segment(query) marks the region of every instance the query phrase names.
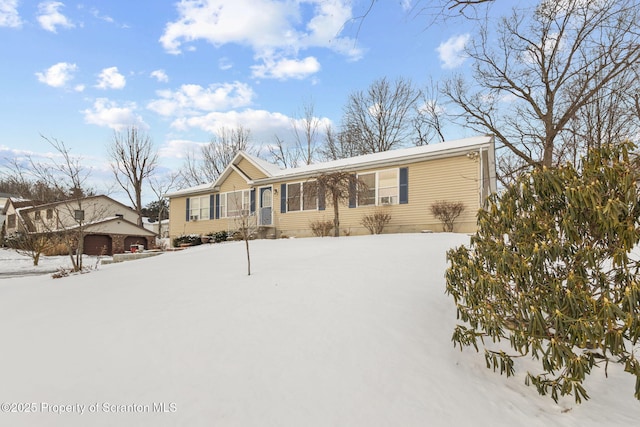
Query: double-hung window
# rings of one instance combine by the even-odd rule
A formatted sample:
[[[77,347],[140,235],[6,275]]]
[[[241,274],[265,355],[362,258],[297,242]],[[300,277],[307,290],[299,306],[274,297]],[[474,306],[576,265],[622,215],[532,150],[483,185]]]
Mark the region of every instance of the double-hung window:
[[[201,220],[205,219],[209,219],[210,215],[210,197],[208,194],[207,196],[195,197],[190,198],[190,220],[193,221]]]
[[[225,193],[220,195],[220,213],[221,217],[236,217],[248,214],[250,207],[250,190],[242,190]]]
[[[307,182],[287,184],[287,212],[306,210],[318,210],[318,186],[316,181],[309,181]]]
[[[373,172],[358,175],[361,188],[358,194],[358,206],[399,204],[399,184],[398,169],[390,169],[386,170]]]

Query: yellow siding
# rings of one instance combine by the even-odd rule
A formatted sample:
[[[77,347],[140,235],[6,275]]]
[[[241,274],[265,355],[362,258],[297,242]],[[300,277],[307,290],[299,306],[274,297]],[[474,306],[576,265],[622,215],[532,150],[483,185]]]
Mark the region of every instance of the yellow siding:
[[[462,155],[455,157],[425,161],[398,166],[359,171],[360,173],[408,167],[408,179],[409,203],[386,206],[368,206],[349,208],[346,202],[339,209],[341,234],[361,235],[370,233],[361,223],[363,216],[381,209],[391,214],[391,220],[384,231],[390,233],[399,232],[442,231],[442,223],[430,213],[430,206],[435,202],[441,200],[464,203],[466,209],[456,222],[454,232],[472,232],[476,230],[476,214],[479,207],[479,163]],[[333,221],[334,211],[330,198],[326,197],[326,210],[303,211],[280,213],[280,191],[282,182],[273,183],[273,228],[268,229],[265,235],[311,237],[310,223],[319,220]],[[185,222],[185,197],[171,198],[171,210],[170,233],[172,238],[184,233],[206,234],[213,231],[238,229],[233,219],[203,220],[192,222]],[[237,172],[232,172],[222,185],[220,191],[225,192],[250,188],[245,181]],[[250,163],[246,162],[244,171],[249,174]],[[301,182],[297,179],[290,182]]]
[[[250,162],[243,157],[237,167],[244,172],[250,179],[254,180],[264,178],[267,176]]]
[[[354,235],[369,234],[368,230],[360,223],[364,215],[371,214],[380,208],[391,215],[391,219],[384,232],[419,232],[424,230],[441,231],[443,224],[430,213],[430,205],[436,201],[443,200],[456,202],[460,201],[465,204],[466,209],[456,222],[455,232],[473,232],[476,228],[476,213],[479,208],[479,189],[478,184],[479,164],[465,156],[421,162],[407,165],[409,180],[409,203],[400,205],[378,206],[368,206],[349,208],[346,202],[339,207],[339,214],[341,233]],[[280,213],[280,195],[275,203],[274,223],[278,231],[278,235],[297,236],[303,237],[312,235],[309,225],[313,220],[333,220],[334,210],[329,197],[326,198],[326,211],[305,211]],[[391,168],[382,168],[359,171],[359,173],[372,172]],[[280,182],[273,186],[280,189]]]
[[[205,219],[201,219],[197,221],[186,221],[186,201],[187,197],[170,198],[170,210],[169,235],[171,239],[184,234],[192,234],[205,235],[211,232],[234,230],[233,219],[221,219],[215,220]]]
[[[188,196],[170,198],[170,210],[169,233],[171,239],[184,234],[194,234],[205,235],[211,232],[236,230],[238,227],[235,219],[231,218],[212,219],[202,219],[195,221],[186,221],[186,200]],[[220,193],[239,190],[248,189],[249,187],[247,183],[241,175],[234,171],[232,171],[220,188]],[[210,195],[211,193],[206,194],[199,194],[198,196]]]
[[[241,190],[249,188],[248,184],[242,176],[233,170],[221,186],[220,191],[221,193],[225,192]]]

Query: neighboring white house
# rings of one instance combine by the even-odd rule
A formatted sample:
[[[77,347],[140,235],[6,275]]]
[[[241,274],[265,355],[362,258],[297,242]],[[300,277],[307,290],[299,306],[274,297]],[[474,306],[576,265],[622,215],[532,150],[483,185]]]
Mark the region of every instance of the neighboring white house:
[[[154,232],[157,236],[161,238],[165,238],[169,237],[169,220],[167,219],[159,221],[153,221],[147,217],[143,217],[143,227],[149,230]]]

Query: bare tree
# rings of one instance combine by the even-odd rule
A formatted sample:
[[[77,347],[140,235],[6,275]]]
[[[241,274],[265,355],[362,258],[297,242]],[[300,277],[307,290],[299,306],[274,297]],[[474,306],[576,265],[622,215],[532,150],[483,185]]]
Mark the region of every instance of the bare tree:
[[[357,91],[350,94],[344,110],[343,123],[343,131],[353,138],[352,142],[357,144],[357,151],[361,154],[373,153],[385,151],[402,146],[412,139],[414,129],[412,125],[417,103],[420,97],[420,91],[414,87],[411,81],[400,77],[391,83],[386,77],[373,82],[366,91]]]
[[[133,125],[122,132],[115,132],[113,141],[108,148],[109,155],[112,161],[111,168],[117,182],[127,195],[138,215],[138,226],[142,226],[142,196],[143,184],[154,172],[157,166],[157,153],[149,136]]]
[[[334,211],[333,227],[334,229],[334,237],[339,237],[340,233],[339,206],[348,202],[352,204],[356,201],[357,194],[363,190],[363,184],[357,179],[356,175],[350,172],[342,171],[335,171],[322,174],[315,177],[318,188],[318,195],[322,198],[328,195]]]
[[[640,135],[640,116],[636,107],[636,98],[640,92],[640,83],[635,69],[629,69],[612,80],[595,94],[592,100],[583,106],[569,122],[566,131],[561,133],[562,141],[559,145],[560,151],[559,156],[576,164],[584,153],[593,148],[599,148],[605,145],[619,143],[626,140],[635,140],[637,135]]]
[[[325,146],[320,150],[320,154],[323,159],[328,161],[357,156],[359,153],[356,141],[356,137],[347,130],[340,132],[336,132],[329,124],[325,128]]]
[[[209,183],[215,181],[224,170],[239,151],[243,151],[252,152],[250,145],[251,137],[251,130],[240,125],[233,129],[224,127],[220,128],[208,144],[201,146],[200,153],[188,152],[183,166],[180,172],[180,187],[186,187]]]
[[[232,199],[231,205],[236,213],[234,217],[234,222],[237,229],[237,232],[245,244],[247,263],[247,275],[251,275],[251,261],[249,241],[253,239],[257,230],[257,219],[254,211],[252,211],[249,200],[243,200],[245,192],[242,192],[243,196]]]
[[[416,112],[413,118],[414,138],[413,144],[417,146],[426,145],[435,140],[439,142],[444,142],[445,138],[443,132],[446,115],[440,100],[440,92],[439,85],[431,80],[429,85],[421,91],[420,97],[415,106]]]
[[[315,106],[312,100],[303,101],[303,112],[302,117],[292,119],[292,126],[296,140],[296,144],[301,155],[303,163],[307,165],[312,164],[316,154],[317,146],[318,130],[321,124],[320,119],[315,116]]]
[[[443,92],[461,112],[459,116],[465,125],[479,132],[494,134],[498,143],[512,153],[517,162],[508,165],[513,171],[523,167],[556,165],[566,159],[565,154],[570,152],[563,144],[563,137],[569,130],[572,120],[599,100],[605,100],[624,88],[613,84],[640,61],[640,32],[637,0],[563,1],[544,0],[533,10],[514,10],[511,16],[503,18],[496,27],[497,46],[489,30],[492,26],[487,22],[466,51],[473,62],[474,80],[470,86],[461,76],[446,81]]]
[[[168,174],[160,177],[157,174],[151,177],[149,181],[150,187],[154,195],[155,195],[158,208],[158,222],[159,224],[158,233],[162,238],[162,219],[168,217],[168,212],[165,194],[166,194],[175,186],[180,174],[176,172],[172,172]]]
[[[83,267],[83,260],[85,229],[87,222],[91,222],[92,218],[85,218],[85,211],[84,200],[87,195],[93,192],[87,188],[87,181],[90,175],[90,170],[85,168],[81,158],[72,156],[70,150],[63,142],[53,138],[49,138],[42,136],[58,153],[60,160],[53,158],[51,162],[38,162],[29,156],[30,170],[36,180],[47,184],[58,192],[67,194],[68,198],[59,204],[59,209],[66,211],[67,217],[71,218],[72,222],[68,224],[58,222],[48,231],[58,233],[62,242],[66,247],[73,266],[73,271],[81,271]]]
[[[274,139],[274,144],[269,146],[268,149],[272,162],[286,168],[294,168],[298,166],[300,161],[300,151],[295,147],[292,149],[286,145],[286,143],[279,137],[275,134]]]

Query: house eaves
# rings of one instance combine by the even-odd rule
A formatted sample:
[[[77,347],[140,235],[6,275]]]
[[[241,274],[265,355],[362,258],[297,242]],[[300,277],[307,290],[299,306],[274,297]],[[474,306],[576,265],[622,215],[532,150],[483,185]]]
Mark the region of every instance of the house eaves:
[[[257,179],[250,177],[238,166],[243,158],[265,175],[269,177],[282,170],[278,167],[268,162],[253,156],[243,151],[239,151],[234,157],[230,163],[213,183],[204,184],[165,194],[164,196],[169,198],[176,197],[203,194],[219,191],[222,184],[232,172],[236,172],[251,186]]]
[[[268,184],[296,179],[308,179],[323,174],[334,172],[347,172],[384,167],[390,167],[429,160],[465,155],[475,150],[491,147],[494,140],[493,136],[482,136],[450,141],[426,146],[414,147],[364,155],[360,156],[284,170],[272,177],[255,180],[256,185]]]

